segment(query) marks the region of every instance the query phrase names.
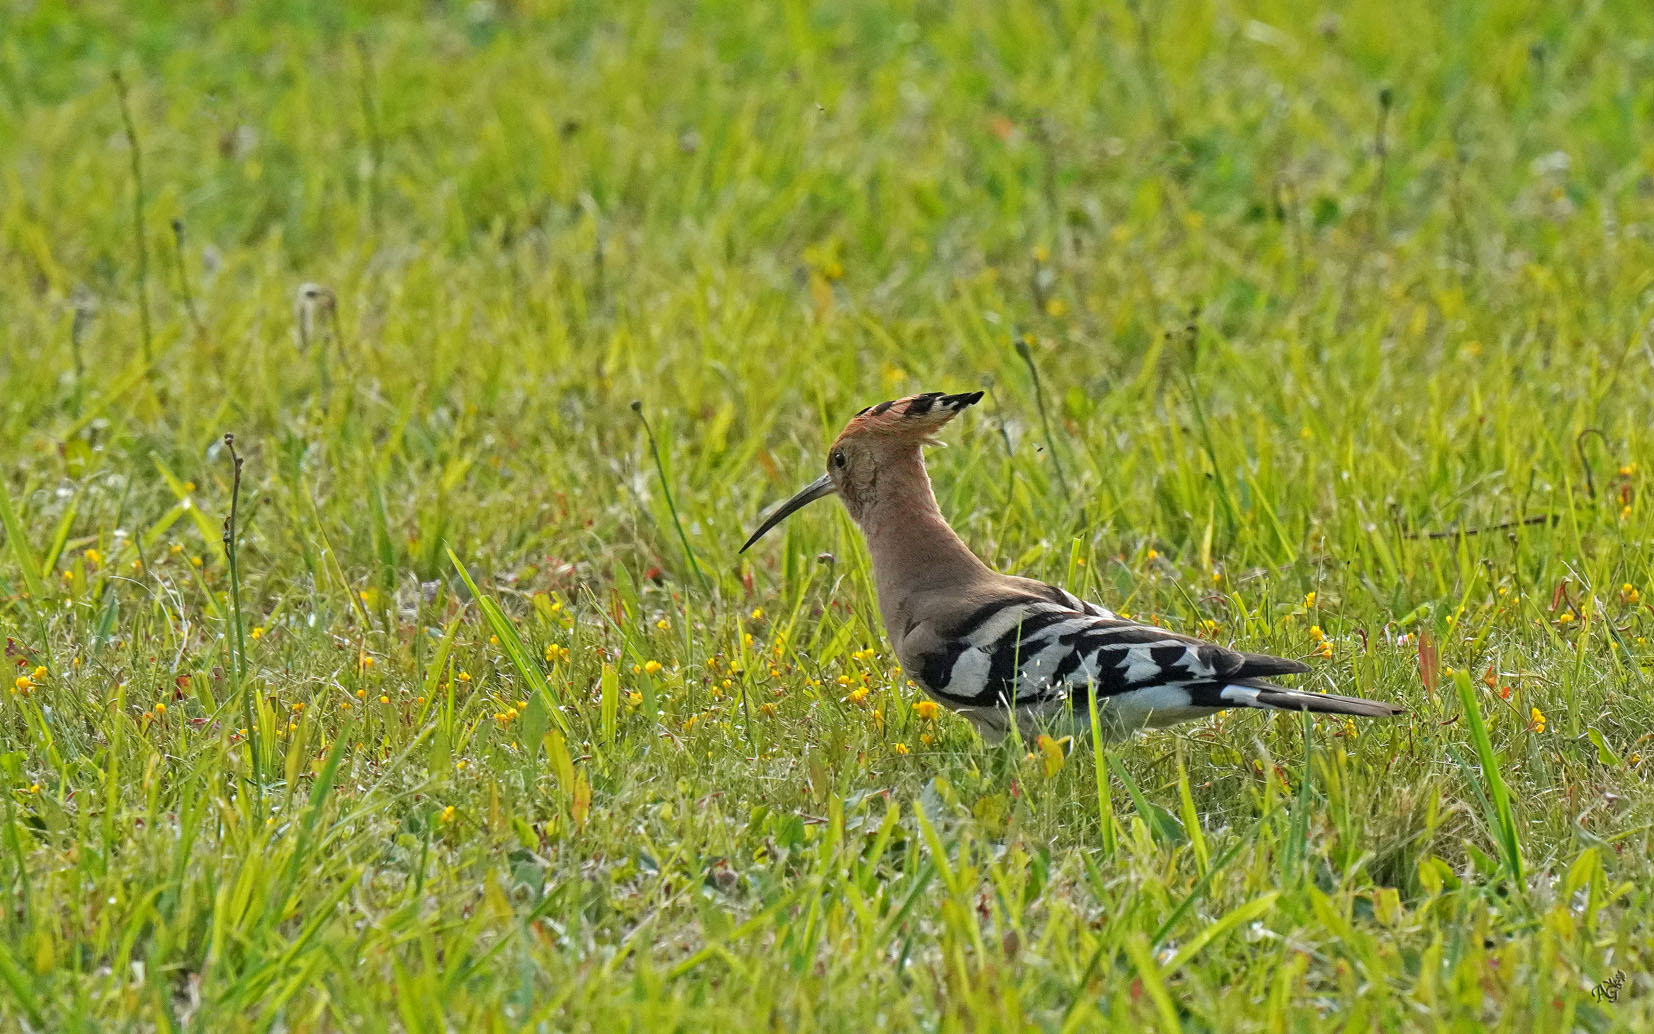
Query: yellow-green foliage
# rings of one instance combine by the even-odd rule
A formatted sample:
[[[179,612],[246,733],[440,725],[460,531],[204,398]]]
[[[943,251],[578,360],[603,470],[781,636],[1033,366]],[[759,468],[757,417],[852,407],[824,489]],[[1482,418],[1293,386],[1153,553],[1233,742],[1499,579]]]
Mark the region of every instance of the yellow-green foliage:
[[[0,1029],[61,1030],[1601,1031],[1654,1029],[1651,561],[1654,376],[1654,7],[1503,0],[1287,2],[405,3],[39,2],[0,10],[0,537]],[[985,557],[1148,619],[1317,663],[1303,684],[1403,702],[1406,718],[1357,724],[1237,713],[1104,750],[1052,741],[989,750],[957,719],[921,706],[884,645],[860,537],[834,504],[817,505],[742,557],[735,554],[761,509],[818,475],[827,440],[857,408],[907,392],[981,387],[991,396],[952,428],[931,466],[943,509]],[[241,632],[221,536],[232,493],[227,432],[246,461],[238,532]]]

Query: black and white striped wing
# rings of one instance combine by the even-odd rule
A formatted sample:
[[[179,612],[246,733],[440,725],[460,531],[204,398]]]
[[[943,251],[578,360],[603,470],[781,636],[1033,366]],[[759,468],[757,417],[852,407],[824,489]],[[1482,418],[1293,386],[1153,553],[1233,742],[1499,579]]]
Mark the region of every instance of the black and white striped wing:
[[[1092,687],[1114,717],[1128,721],[1155,713],[1174,719],[1177,713],[1236,706],[1272,706],[1257,699],[1265,689],[1290,693],[1255,681],[1261,677],[1307,671],[1308,667],[1296,661],[1236,651],[1154,627],[1097,613],[1101,608],[1080,609],[1064,601],[1010,596],[987,602],[945,631],[919,656],[918,680],[939,700],[961,710],[1012,707],[1019,709],[1059,704],[1073,695],[1079,705]]]
[[[1055,586],[1045,587],[1054,596],[1054,601],[1062,603],[1078,613],[1090,616],[1111,619],[1117,618],[1114,612],[1097,604],[1081,600],[1065,590]]]

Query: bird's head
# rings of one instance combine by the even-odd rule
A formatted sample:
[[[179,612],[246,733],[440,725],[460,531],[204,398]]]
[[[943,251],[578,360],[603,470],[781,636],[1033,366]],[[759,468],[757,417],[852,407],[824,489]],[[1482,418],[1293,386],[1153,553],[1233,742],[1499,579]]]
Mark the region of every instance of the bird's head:
[[[741,547],[742,553],[783,520],[812,501],[836,493],[853,516],[859,521],[881,492],[880,475],[901,468],[895,461],[916,455],[921,445],[937,443],[934,434],[958,413],[982,399],[983,391],[954,394],[931,392],[879,403],[859,411],[835,440],[828,452],[826,473],[776,509]]]

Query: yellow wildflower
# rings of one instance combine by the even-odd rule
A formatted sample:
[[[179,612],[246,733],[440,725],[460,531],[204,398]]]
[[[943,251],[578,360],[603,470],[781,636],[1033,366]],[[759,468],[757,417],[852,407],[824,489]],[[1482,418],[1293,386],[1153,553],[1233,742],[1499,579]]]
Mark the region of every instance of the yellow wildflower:
[[[898,755],[908,755],[910,751],[906,744],[901,742],[893,744],[892,750]]]
[[[914,711],[919,718],[926,721],[934,720],[939,714],[940,707],[935,701],[929,700],[917,701],[913,706]]]
[[[1036,748],[1043,772],[1048,778],[1056,775],[1062,768],[1066,759],[1064,745],[1069,739],[1057,740],[1045,734],[1040,734],[1036,740]]]
[[[1544,733],[1546,729],[1547,721],[1546,717],[1539,708],[1533,707],[1530,712],[1530,716],[1534,730],[1539,733]]]

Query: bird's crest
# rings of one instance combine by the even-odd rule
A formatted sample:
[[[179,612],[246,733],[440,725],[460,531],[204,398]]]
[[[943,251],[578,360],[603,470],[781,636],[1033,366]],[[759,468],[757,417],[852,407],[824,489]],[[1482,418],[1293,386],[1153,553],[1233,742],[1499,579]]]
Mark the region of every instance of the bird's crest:
[[[882,402],[863,409],[854,417],[839,436],[839,440],[855,436],[885,436],[927,439],[961,411],[979,401],[984,393],[979,391],[954,394],[930,392]]]

